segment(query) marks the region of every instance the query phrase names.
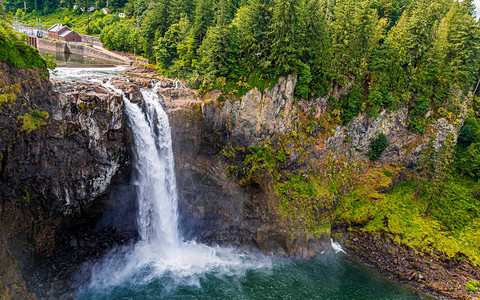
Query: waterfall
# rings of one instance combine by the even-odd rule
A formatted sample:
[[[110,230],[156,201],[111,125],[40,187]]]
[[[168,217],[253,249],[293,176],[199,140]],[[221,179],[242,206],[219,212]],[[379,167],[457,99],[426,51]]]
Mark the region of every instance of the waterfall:
[[[269,268],[271,263],[268,258],[261,256],[248,256],[232,248],[209,246],[191,241],[184,241],[179,233],[178,214],[178,197],[175,177],[171,133],[167,115],[160,104],[157,87],[141,90],[145,105],[140,105],[129,100],[121,90],[114,87],[110,82],[102,84],[107,88],[123,95],[129,125],[133,134],[133,150],[134,181],[138,206],[137,224],[141,240],[134,245],[114,250],[99,263],[91,267],[92,276],[89,288],[95,290],[103,290],[126,284],[142,285],[156,279],[167,277],[175,278],[175,282],[188,285],[200,285],[200,277],[207,272],[220,272],[224,274],[242,274],[248,269]]]
[[[125,99],[125,105],[133,135],[134,144],[133,155],[133,161],[136,169],[135,182],[139,212],[137,220],[141,239],[151,243],[156,243],[164,247],[179,247],[177,206],[178,202],[174,169],[171,135],[167,116],[159,102],[157,90],[142,90],[142,95],[145,101],[145,114],[139,106]]]
[[[417,299],[390,287],[388,282],[371,280],[365,275],[356,276],[360,268],[337,259],[343,256],[324,255],[315,261],[301,261],[277,259],[258,254],[246,254],[236,249],[214,246],[184,240],[178,230],[178,198],[175,179],[171,135],[167,115],[160,105],[157,88],[141,90],[144,100],[142,105],[129,100],[120,90],[115,88],[107,79],[119,76],[120,68],[95,69],[91,68],[61,68],[52,77],[62,80],[95,82],[103,85],[108,89],[122,94],[133,141],[132,148],[133,182],[136,188],[135,199],[138,203],[138,214],[130,216],[137,220],[140,241],[115,248],[97,261],[88,262],[78,272],[78,276],[87,280],[72,293],[75,299],[229,299],[311,298],[326,299],[358,299],[371,295],[370,299]],[[340,246],[332,241],[333,252],[343,252]]]

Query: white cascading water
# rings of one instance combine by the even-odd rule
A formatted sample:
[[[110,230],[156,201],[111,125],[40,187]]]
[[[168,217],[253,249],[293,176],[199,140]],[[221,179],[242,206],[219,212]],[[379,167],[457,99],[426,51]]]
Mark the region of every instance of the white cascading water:
[[[125,100],[126,109],[134,136],[134,163],[137,169],[135,184],[137,191],[137,198],[139,209],[138,221],[140,236],[143,241],[154,243],[168,247],[179,247],[177,203],[177,197],[171,137],[168,117],[159,103],[156,89],[141,91],[145,102],[145,114],[138,105]]]
[[[295,262],[278,260],[260,255],[245,254],[230,248],[208,246],[190,241],[184,241],[178,229],[177,195],[170,129],[167,116],[160,104],[156,88],[142,90],[144,101],[141,105],[132,102],[124,96],[124,100],[129,125],[133,134],[133,162],[138,205],[137,221],[140,235],[140,240],[134,244],[116,248],[97,262],[87,263],[79,274],[80,277],[89,276],[89,283],[76,290],[74,297],[78,299],[174,299],[221,298],[257,299],[268,298],[299,298],[301,294],[306,298],[343,298],[341,292],[346,291],[351,299],[364,297],[374,291],[369,285],[365,290],[359,287],[357,293],[348,282],[351,277],[345,275],[349,270],[356,271],[327,255],[320,262],[321,270],[316,271]],[[119,75],[123,67],[110,68],[61,68],[51,77],[66,81],[83,81],[101,83]],[[243,282],[247,270],[255,270],[257,274]],[[340,245],[331,241],[334,252],[344,252]],[[108,89],[124,94],[108,82],[103,85]],[[388,299],[417,299],[398,297],[394,294]],[[300,272],[295,271],[297,266],[301,266]],[[362,280],[352,280],[362,285]],[[321,263],[328,260],[329,264]]]

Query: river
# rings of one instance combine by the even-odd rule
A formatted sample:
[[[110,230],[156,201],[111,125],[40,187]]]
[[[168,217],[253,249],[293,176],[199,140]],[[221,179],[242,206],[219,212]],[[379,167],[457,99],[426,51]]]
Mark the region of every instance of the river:
[[[155,88],[141,90],[146,105],[140,106],[123,95],[129,125],[133,134],[132,152],[135,171],[134,181],[139,214],[131,218],[136,218],[140,239],[137,243],[113,250],[100,261],[87,263],[84,268],[89,270],[89,279],[75,294],[76,299],[419,299],[413,291],[384,278],[372,269],[352,261],[338,246],[321,254],[315,260],[301,260],[268,256],[258,253],[246,253],[239,249],[205,245],[184,239],[180,231],[177,207],[177,194],[170,128],[167,115],[160,104],[157,92]],[[101,83],[107,88],[122,93],[109,83],[108,78],[120,75],[121,68],[78,69],[60,68],[54,78],[73,81],[77,80]]]

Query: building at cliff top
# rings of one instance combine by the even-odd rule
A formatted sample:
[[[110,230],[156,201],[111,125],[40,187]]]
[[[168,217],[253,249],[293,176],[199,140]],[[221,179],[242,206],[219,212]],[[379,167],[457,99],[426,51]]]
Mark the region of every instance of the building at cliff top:
[[[70,42],[81,42],[82,38],[79,34],[72,30],[67,26],[66,25],[56,24],[48,29],[48,37],[52,39],[63,40],[61,41]]]

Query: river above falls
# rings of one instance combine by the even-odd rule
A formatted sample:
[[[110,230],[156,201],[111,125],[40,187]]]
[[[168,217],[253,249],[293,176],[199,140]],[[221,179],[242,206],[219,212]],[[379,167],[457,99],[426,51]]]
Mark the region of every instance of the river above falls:
[[[136,170],[134,181],[136,188],[139,214],[130,216],[137,220],[140,239],[136,244],[113,250],[110,254],[96,262],[87,263],[83,269],[86,283],[74,293],[76,299],[421,299],[413,291],[385,278],[366,266],[352,261],[347,255],[333,249],[320,254],[313,260],[303,260],[273,257],[260,254],[245,253],[239,249],[210,246],[185,240],[178,230],[177,196],[168,119],[159,102],[156,90],[143,89],[144,106],[133,103],[124,95],[124,102],[133,136],[133,165]],[[112,77],[122,76],[122,68],[96,68],[79,69],[59,68],[53,78],[61,80],[103,83],[105,87],[118,92],[107,80]]]

